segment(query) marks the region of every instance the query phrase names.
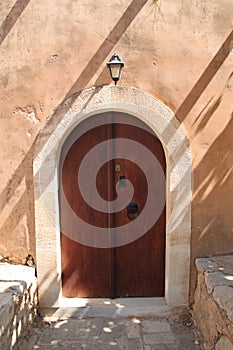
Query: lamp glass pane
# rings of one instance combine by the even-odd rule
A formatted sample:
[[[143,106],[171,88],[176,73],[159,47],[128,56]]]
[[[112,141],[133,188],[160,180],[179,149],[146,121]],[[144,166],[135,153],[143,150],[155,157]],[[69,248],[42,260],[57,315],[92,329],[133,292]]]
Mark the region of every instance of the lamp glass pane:
[[[110,64],[111,76],[112,74],[112,79],[119,79],[120,75],[121,65],[119,64],[112,64],[111,66]]]

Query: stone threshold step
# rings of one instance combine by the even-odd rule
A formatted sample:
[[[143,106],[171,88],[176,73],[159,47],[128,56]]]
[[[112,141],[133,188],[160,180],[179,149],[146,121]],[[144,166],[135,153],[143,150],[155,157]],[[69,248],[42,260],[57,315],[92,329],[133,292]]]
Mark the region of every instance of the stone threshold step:
[[[165,302],[165,298],[123,298],[111,299],[105,298],[101,299],[69,298],[63,298],[59,303],[60,307],[54,308],[40,308],[39,312],[42,316],[46,316],[58,318],[93,317],[156,317],[154,316],[163,317],[183,318],[188,316],[188,310],[187,306],[181,307],[169,307]]]

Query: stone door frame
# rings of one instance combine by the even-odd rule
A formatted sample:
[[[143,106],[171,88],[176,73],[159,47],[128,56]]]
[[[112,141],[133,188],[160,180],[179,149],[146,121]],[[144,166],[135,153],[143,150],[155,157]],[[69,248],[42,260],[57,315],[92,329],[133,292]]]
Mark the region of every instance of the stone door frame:
[[[113,86],[107,86],[99,88],[93,88],[82,91],[65,100],[49,118],[39,134],[35,143],[35,149],[33,165],[34,179],[35,211],[36,243],[36,257],[40,308],[56,308],[63,305],[64,298],[62,297],[61,278],[60,228],[59,213],[58,186],[58,171],[61,147],[69,134],[81,121],[93,115],[111,110],[130,114],[143,121],[154,131],[164,147],[167,165],[166,228],[165,303],[170,307],[188,306],[189,302],[190,247],[191,228],[192,168],[191,155],[187,138],[180,123],[172,111],[160,101],[152,96],[140,90],[131,87]]]

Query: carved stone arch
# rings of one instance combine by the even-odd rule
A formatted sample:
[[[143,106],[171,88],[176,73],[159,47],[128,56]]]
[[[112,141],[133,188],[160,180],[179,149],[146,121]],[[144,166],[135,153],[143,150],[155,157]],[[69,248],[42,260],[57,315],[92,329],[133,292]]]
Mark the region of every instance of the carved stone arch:
[[[160,101],[152,96],[140,90],[129,87],[108,86],[100,88],[93,88],[81,91],[64,101],[50,117],[36,139],[33,167],[34,176],[35,214],[37,265],[39,296],[40,306],[44,308],[58,307],[64,304],[61,291],[60,223],[59,218],[58,183],[58,168],[61,148],[68,135],[81,121],[92,115],[112,110],[128,113],[138,118],[148,125],[156,134],[162,143],[166,155],[167,169],[167,196],[166,200],[167,206],[165,287],[165,302],[169,307],[188,306],[189,300],[190,247],[191,225],[191,197],[192,191],[191,187],[192,167],[191,157],[188,140],[178,120],[172,111]]]

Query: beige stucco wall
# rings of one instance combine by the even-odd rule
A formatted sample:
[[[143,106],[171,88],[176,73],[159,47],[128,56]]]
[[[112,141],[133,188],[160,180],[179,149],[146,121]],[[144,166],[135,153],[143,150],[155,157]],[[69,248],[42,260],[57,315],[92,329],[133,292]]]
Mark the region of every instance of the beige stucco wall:
[[[129,0],[113,1],[110,6],[105,1],[39,0],[2,0],[0,7],[1,24],[0,31],[1,54],[0,59],[0,137],[1,141],[0,156],[0,255],[9,256],[16,261],[24,261],[28,254],[35,255],[35,235],[32,160],[35,139],[45,120],[65,98],[78,91],[89,87],[112,84],[105,64],[113,52],[117,52],[126,63],[119,85],[135,87],[159,98],[173,110],[183,126],[189,140],[193,163],[192,235],[191,244],[192,262],[195,257],[228,253],[233,251],[232,236],[232,197],[233,179],[232,175],[233,161],[232,143],[233,111],[233,38],[232,0],[208,0],[202,1],[160,0],[154,5],[152,0]]]

